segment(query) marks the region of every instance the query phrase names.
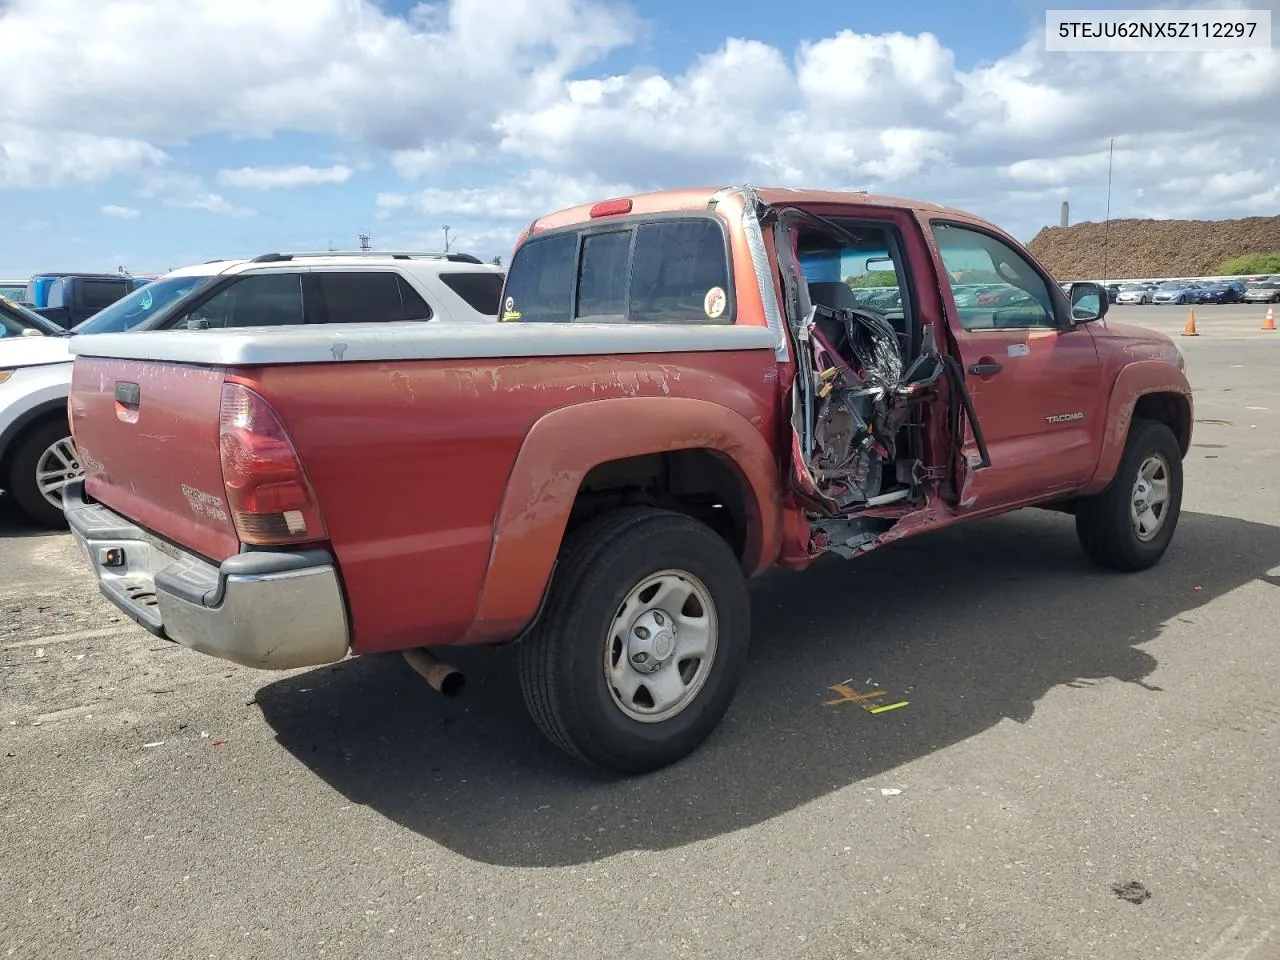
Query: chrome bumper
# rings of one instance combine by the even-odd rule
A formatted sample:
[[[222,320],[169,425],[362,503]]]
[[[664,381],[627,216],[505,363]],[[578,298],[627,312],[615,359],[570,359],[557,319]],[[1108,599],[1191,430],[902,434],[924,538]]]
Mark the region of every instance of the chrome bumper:
[[[82,481],[74,481],[64,489],[64,510],[71,532],[93,570],[102,593],[130,617],[153,634],[206,654],[259,669],[286,669],[331,663],[344,658],[349,651],[350,629],[343,594],[332,555],[323,550],[241,553],[215,566],[152,535],[101,504],[84,502]]]

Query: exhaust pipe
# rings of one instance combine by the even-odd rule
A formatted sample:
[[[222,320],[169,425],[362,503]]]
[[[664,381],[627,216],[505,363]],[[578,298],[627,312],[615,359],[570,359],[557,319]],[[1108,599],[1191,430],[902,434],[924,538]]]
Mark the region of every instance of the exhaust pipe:
[[[410,666],[426,680],[432,688],[447,698],[453,698],[459,696],[465,688],[465,675],[452,666],[441,662],[425,648],[415,648],[403,651],[403,656]]]

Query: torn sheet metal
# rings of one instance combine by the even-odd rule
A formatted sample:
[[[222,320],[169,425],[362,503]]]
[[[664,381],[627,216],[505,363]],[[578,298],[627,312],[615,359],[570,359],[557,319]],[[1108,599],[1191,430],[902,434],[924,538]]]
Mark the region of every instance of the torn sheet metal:
[[[742,225],[762,303],[767,327],[772,331],[775,337],[775,359],[781,363],[790,359],[788,339],[780,305],[777,299],[772,279],[772,270],[765,246],[760,216],[765,207],[754,187],[747,185],[719,190],[711,199],[709,205],[714,207],[725,194],[740,194],[743,204]]]

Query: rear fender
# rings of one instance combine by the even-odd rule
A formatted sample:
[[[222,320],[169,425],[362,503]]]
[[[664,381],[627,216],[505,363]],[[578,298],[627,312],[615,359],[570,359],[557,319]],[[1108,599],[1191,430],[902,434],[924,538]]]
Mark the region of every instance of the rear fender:
[[[1110,394],[1098,466],[1093,477],[1079,493],[1092,494],[1104,490],[1113,479],[1124,451],[1135,410],[1142,397],[1161,393],[1174,394],[1178,399],[1177,422],[1174,426],[1184,457],[1189,448],[1194,414],[1192,392],[1185,374],[1171,363],[1157,360],[1143,360],[1126,364],[1118,373]]]
[[[719,404],[690,398],[644,397],[590,401],[556,409],[534,423],[517,455],[495,521],[491,554],[473,624],[460,644],[500,643],[516,636],[534,619],[547,587],[575,499],[584,477],[599,464],[624,458],[685,449],[706,449],[718,453],[733,467],[744,487],[748,527],[743,563],[747,576],[771,566],[781,549],[781,515],[777,463],[768,442],[745,417]]]

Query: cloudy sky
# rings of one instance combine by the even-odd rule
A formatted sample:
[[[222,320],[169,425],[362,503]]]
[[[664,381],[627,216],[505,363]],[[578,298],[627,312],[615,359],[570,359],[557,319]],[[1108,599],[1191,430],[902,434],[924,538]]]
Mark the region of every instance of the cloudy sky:
[[[378,249],[441,249],[448,224],[453,248],[506,259],[516,234],[532,217],[573,203],[662,186],[743,182],[856,189],[941,201],[981,213],[1026,241],[1070,199],[1073,221],[1104,217],[1108,143],[1114,137],[1113,217],[1225,217],[1280,214],[1280,50],[1201,54],[1046,53],[1044,4],[1018,0],[929,0],[868,4],[839,0],[630,0],[0,0],[0,274],[127,268],[143,274],[207,259],[289,249],[353,248],[364,230]],[[1280,34],[1279,0],[1231,5],[1271,9]],[[1093,0],[1091,8],[1128,8]]]

